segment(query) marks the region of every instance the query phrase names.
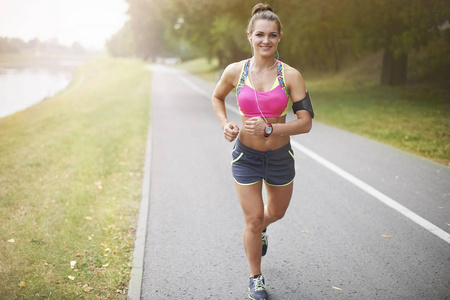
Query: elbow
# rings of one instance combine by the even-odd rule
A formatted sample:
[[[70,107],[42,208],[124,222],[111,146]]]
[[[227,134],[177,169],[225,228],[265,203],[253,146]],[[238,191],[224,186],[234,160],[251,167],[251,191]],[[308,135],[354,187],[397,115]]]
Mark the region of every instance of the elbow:
[[[311,119],[304,125],[303,130],[302,134],[303,133],[309,133],[312,128],[312,119]]]

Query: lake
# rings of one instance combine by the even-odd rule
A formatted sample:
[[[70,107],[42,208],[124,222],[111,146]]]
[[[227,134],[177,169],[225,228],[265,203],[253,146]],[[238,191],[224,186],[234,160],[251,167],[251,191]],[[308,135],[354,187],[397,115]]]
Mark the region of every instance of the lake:
[[[51,97],[63,90],[69,85],[73,77],[72,72],[75,66],[70,63],[66,65],[62,64],[56,65],[38,66],[28,67],[24,66],[16,67],[0,67],[0,118],[10,115],[27,108],[41,101],[46,98]]]

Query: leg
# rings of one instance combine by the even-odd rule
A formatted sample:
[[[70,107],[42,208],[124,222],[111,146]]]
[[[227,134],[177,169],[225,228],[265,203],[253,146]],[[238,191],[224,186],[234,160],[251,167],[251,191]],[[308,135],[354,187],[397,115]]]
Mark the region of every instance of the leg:
[[[263,229],[264,215],[264,205],[262,197],[262,181],[255,184],[246,186],[235,183],[238,197],[244,214],[245,224],[243,237],[246,254],[249,263],[251,275],[252,277],[258,274],[261,274],[261,250],[262,246],[261,233]]]
[[[289,205],[292,196],[293,190],[293,183],[286,186],[272,186],[266,183],[267,197],[267,204],[264,209],[264,216],[263,229],[278,220],[284,217],[286,211]]]

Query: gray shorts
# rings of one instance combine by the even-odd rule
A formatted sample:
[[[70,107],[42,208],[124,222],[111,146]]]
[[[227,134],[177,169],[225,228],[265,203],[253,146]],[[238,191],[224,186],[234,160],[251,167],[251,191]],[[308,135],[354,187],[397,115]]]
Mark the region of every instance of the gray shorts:
[[[289,143],[282,147],[274,150],[260,151],[250,148],[242,144],[238,138],[232,152],[232,173],[236,182],[241,185],[252,185],[264,179],[267,184],[274,186],[286,186],[293,182],[295,175],[295,165],[294,154],[290,144]]]

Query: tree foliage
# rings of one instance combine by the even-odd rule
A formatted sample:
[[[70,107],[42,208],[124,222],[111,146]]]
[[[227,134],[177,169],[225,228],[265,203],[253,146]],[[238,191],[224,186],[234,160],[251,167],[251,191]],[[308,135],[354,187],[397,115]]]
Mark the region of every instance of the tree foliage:
[[[126,57],[135,55],[134,36],[131,30],[131,24],[128,20],[124,25],[119,31],[106,41],[106,47],[111,55],[117,57]]]
[[[448,1],[444,0],[399,0],[393,1],[385,0],[363,1],[357,1],[347,0],[347,5],[351,11],[359,13],[350,15],[352,28],[352,35],[357,48],[368,49],[374,51],[384,49],[383,65],[381,81],[382,84],[403,84],[406,80],[407,58],[408,52],[414,49],[417,50],[426,45],[432,40],[437,38],[442,32],[441,26],[450,19],[450,5]]]
[[[61,45],[56,39],[52,39],[45,41],[41,41],[37,38],[30,40],[26,42],[21,39],[17,38],[10,38],[0,37],[0,53],[8,53],[31,52],[37,52],[66,53],[73,54],[77,55],[86,53],[86,51],[79,42],[75,42],[70,46]]]
[[[410,51],[419,49],[449,29],[441,26],[449,21],[450,8],[447,0],[374,0],[368,1],[340,0],[273,0],[268,2],[279,16],[283,24],[283,37],[279,47],[281,59],[294,66],[319,70],[339,70],[346,61],[354,59],[362,51],[385,51],[382,75],[382,83],[391,84],[403,83],[406,78],[407,55]],[[108,47],[112,53],[128,53],[117,51],[120,41],[136,55],[145,59],[165,55],[175,55],[184,59],[200,56],[218,58],[221,66],[251,56],[251,49],[246,38],[246,29],[252,8],[258,1],[226,0],[213,1],[205,0],[127,0],[130,6],[129,10],[130,20],[120,32],[113,38],[117,40]]]

